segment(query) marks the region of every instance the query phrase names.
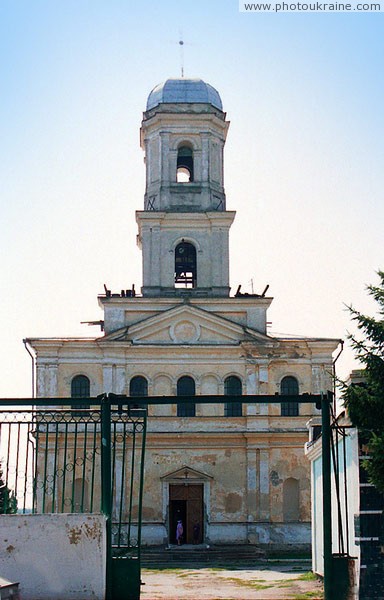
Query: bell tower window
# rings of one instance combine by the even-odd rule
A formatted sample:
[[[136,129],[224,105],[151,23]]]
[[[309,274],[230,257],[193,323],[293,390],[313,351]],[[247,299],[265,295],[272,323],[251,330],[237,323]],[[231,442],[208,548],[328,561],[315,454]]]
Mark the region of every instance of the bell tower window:
[[[183,145],[179,147],[177,157],[177,164],[176,179],[177,183],[188,183],[194,181],[193,156],[193,150],[188,146]]]
[[[182,242],[177,245],[175,249],[175,287],[196,288],[197,278],[196,249],[192,243],[182,241]]]

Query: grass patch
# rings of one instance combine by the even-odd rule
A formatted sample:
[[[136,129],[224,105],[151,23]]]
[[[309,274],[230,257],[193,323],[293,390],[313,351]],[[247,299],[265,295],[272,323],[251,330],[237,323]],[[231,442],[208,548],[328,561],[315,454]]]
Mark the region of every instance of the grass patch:
[[[142,572],[146,572],[155,573],[159,571],[171,574],[179,574],[187,570],[186,568],[173,568],[163,567],[159,567],[155,569],[144,568],[143,567]]]
[[[245,587],[257,590],[270,589],[268,588],[274,587],[274,583],[273,583],[266,585],[263,582],[266,580],[244,580],[236,578],[224,578],[226,582],[227,581],[233,583],[241,587]]]
[[[274,587],[274,585],[266,585],[254,582],[254,583],[250,581],[251,582],[244,582],[241,584],[245,587],[248,587],[257,591],[260,590],[268,589]]]
[[[308,572],[301,574],[298,578],[299,580],[308,581],[313,581],[317,580],[317,575],[311,571],[308,571]]]

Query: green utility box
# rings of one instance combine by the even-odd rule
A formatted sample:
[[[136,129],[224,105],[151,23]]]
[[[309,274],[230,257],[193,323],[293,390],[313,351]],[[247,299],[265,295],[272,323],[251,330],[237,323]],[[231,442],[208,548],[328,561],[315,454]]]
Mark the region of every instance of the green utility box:
[[[112,557],[111,580],[111,593],[112,600],[140,600],[140,587],[141,583],[140,578],[140,559],[136,557]]]

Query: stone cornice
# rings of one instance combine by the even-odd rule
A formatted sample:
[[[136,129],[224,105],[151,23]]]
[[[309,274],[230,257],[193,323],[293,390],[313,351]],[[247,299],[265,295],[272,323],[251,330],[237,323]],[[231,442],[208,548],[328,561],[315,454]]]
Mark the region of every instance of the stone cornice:
[[[206,227],[207,219],[212,227],[230,227],[234,220],[237,211],[221,211],[187,212],[149,211],[136,211],[136,220],[140,229],[143,227],[154,227],[156,226],[164,228],[180,228],[180,224],[188,221],[188,229],[193,229]]]

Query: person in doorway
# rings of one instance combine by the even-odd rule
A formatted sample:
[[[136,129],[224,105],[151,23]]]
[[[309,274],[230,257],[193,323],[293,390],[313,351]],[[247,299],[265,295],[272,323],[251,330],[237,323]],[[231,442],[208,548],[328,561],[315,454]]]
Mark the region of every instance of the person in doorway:
[[[183,534],[183,525],[181,520],[178,520],[176,530],[176,537],[177,545],[181,545],[182,544]]]
[[[193,542],[194,544],[198,544],[199,543],[200,533],[200,523],[196,521],[193,526]]]

